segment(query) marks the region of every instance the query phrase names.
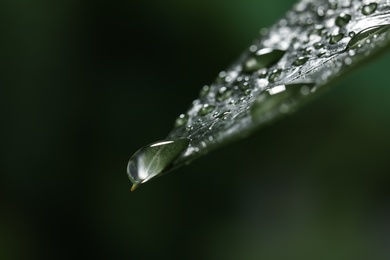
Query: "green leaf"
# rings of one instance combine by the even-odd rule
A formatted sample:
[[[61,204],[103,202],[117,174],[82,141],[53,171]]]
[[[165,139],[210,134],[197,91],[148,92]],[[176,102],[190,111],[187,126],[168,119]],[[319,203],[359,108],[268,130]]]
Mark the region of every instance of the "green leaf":
[[[336,80],[360,64],[375,56],[387,47],[390,41],[390,4],[385,1],[363,5],[361,1],[342,0],[334,1],[316,1],[304,0],[297,3],[285,16],[269,29],[263,29],[259,38],[226,70],[221,72],[213,83],[202,88],[199,97],[193,101],[188,111],[180,115],[176,121],[174,128],[168,136],[167,140],[189,140],[184,149],[182,142],[177,142],[178,148],[173,156],[164,155],[160,152],[154,155],[170,158],[169,167],[161,166],[158,172],[154,172],[152,177],[158,176],[175,167],[185,164],[219,146],[244,137],[259,128],[281,116],[292,112],[297,108],[326,89]],[[139,185],[133,178],[139,174],[139,169],[133,168],[128,173],[133,183]],[[161,162],[152,157],[147,159],[153,164]],[[139,158],[135,154],[128,165]]]

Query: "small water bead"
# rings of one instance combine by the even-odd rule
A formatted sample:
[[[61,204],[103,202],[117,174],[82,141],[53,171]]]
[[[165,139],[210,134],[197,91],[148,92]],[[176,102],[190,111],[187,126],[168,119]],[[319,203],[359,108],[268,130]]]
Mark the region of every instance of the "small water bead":
[[[269,48],[264,48],[259,50],[255,53],[250,54],[247,60],[244,62],[243,67],[243,72],[246,73],[251,73],[260,69],[266,68],[271,66],[277,63],[282,57],[285,53],[285,51]]]
[[[225,111],[221,113],[216,114],[214,117],[217,119],[226,119],[226,116],[232,112],[230,110],[226,110],[228,111]]]
[[[143,147],[136,152],[130,159],[127,166],[127,173],[130,180],[133,184],[131,191],[135,190],[140,184],[144,183],[157,176],[163,174],[172,169],[174,165],[174,161],[178,158],[180,154],[186,150],[189,145],[190,140],[186,138],[178,138],[180,139],[165,140],[153,143]]]
[[[347,65],[351,65],[352,63],[352,59],[350,57],[346,57],[348,58],[345,58],[344,63]]]
[[[184,114],[182,114],[176,119],[175,123],[175,127],[177,128],[180,127],[184,125],[188,122],[188,115]]]
[[[215,109],[215,106],[207,104],[204,104],[198,112],[198,116],[205,116],[210,113]]]
[[[367,15],[369,15],[373,13],[377,9],[377,5],[379,4],[376,3],[371,3],[367,5],[364,5],[362,8],[362,14]]]
[[[275,82],[275,81],[281,74],[282,70],[280,69],[277,69],[273,70],[271,74],[269,76],[269,82]]]
[[[331,1],[329,1],[329,8],[333,10],[336,10],[338,6],[337,2],[333,0]]]
[[[307,47],[303,49],[302,52],[304,55],[308,55],[311,54],[312,51],[310,47]]]
[[[348,24],[351,19],[351,15],[343,13],[342,13],[337,17],[335,22],[337,26],[342,27],[343,27]]]
[[[324,47],[324,44],[320,42],[318,42],[313,45],[315,49],[320,49]]]
[[[326,55],[326,51],[322,51],[316,55],[318,56],[316,57],[322,57]]]
[[[217,101],[221,102],[224,101],[232,96],[233,91],[231,89],[227,89],[227,87],[221,87],[218,91],[217,95],[216,96]]]
[[[348,36],[352,38],[357,34],[353,31],[352,31],[348,33]]]
[[[226,78],[227,74],[225,71],[221,71],[215,81],[217,84],[223,83],[225,80],[225,76]]]
[[[309,57],[304,57],[302,56],[298,58],[293,62],[294,67],[295,66],[300,66],[306,63],[309,59]]]
[[[342,33],[337,33],[339,34],[333,35],[331,36],[329,42],[331,44],[335,44],[339,42],[344,36],[344,34]]]
[[[256,45],[251,45],[249,48],[250,52],[256,52],[257,50],[258,49]]]
[[[249,89],[248,89],[244,91],[244,95],[248,96],[249,95],[250,95],[252,91]]]
[[[207,85],[205,85],[201,90],[199,95],[200,97],[204,97],[209,93],[210,89],[211,88]]]

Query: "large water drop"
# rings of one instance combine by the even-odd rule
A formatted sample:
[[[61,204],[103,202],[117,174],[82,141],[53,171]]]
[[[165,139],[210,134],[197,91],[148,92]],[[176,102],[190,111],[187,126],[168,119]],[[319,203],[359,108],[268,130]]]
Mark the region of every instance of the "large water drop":
[[[259,50],[255,53],[250,55],[243,65],[243,72],[247,73],[251,73],[260,69],[267,68],[275,64],[282,58],[285,53],[286,52],[281,50],[268,48],[264,48]]]
[[[346,49],[355,49],[362,45],[369,40],[375,36],[373,35],[377,35],[388,32],[390,28],[390,25],[379,25],[381,26],[376,26],[367,28],[354,35],[348,43]]]
[[[369,15],[373,13],[377,8],[377,3],[371,3],[367,5],[364,5],[362,8],[362,14],[367,15]]]
[[[141,184],[146,182],[155,177],[163,174],[173,168],[174,162],[181,153],[188,147],[190,140],[186,138],[181,138],[179,139],[169,140],[165,140],[153,143],[143,147],[136,152],[131,158],[128,163],[127,170],[128,176],[130,180],[133,184],[132,191]]]

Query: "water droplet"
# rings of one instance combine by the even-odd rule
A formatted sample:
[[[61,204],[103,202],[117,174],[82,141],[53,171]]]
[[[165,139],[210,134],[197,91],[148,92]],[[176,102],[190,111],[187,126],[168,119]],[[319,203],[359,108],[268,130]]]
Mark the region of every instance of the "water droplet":
[[[338,33],[340,34],[332,35],[330,38],[329,43],[331,44],[335,44],[339,42],[344,36],[344,34],[342,33]]]
[[[217,95],[216,96],[217,101],[221,102],[224,101],[232,96],[233,91],[229,89],[228,89],[225,87],[221,87],[218,91]]]
[[[348,58],[345,58],[344,63],[347,65],[351,65],[352,63],[352,59],[350,57],[346,57]]]
[[[282,71],[281,69],[276,69],[272,71],[272,72],[269,76],[269,82],[275,82],[275,81],[280,75]]]
[[[206,85],[201,89],[199,96],[200,94],[200,97],[204,97],[209,93],[210,89],[210,87]]]
[[[184,150],[188,147],[190,140],[186,138],[179,138],[181,139],[165,140],[153,143],[143,147],[136,152],[131,158],[128,163],[127,168],[127,173],[130,180],[133,184],[132,191],[141,184],[146,182],[155,177],[163,174],[172,169],[174,165],[174,162]]]
[[[281,50],[269,48],[264,48],[259,50],[254,54],[249,55],[248,59],[244,62],[243,67],[243,72],[246,73],[251,73],[255,71],[260,69],[269,67],[275,64],[281,59],[285,52]]]
[[[225,117],[232,112],[230,110],[226,110],[228,111],[225,111],[221,113],[216,114],[214,117],[217,119],[226,119]]]
[[[362,14],[367,15],[369,15],[373,13],[377,8],[377,3],[371,3],[367,5],[364,5],[362,8]]]
[[[357,34],[353,31],[352,31],[348,33],[348,36],[352,38]]]
[[[248,89],[244,91],[244,95],[250,95],[251,94],[251,90],[249,89]]]
[[[176,119],[175,123],[175,127],[177,128],[180,127],[184,125],[188,122],[188,115],[184,114],[182,114]]]
[[[300,66],[306,63],[309,59],[308,57],[302,57],[304,56],[297,58],[293,63],[294,66]]]
[[[313,45],[315,49],[320,49],[324,46],[323,43],[319,42],[318,42]]]
[[[390,25],[379,25],[381,26],[376,26],[367,28],[361,31],[354,36],[348,43],[346,49],[355,49],[360,47],[368,40],[366,39],[370,39],[374,37],[374,35],[377,35],[388,32],[390,28]]]
[[[322,57],[326,55],[326,51],[321,51],[323,52],[318,53],[317,56],[318,57]]]
[[[338,5],[336,1],[329,1],[329,8],[333,10],[336,10]]]
[[[348,24],[351,18],[351,15],[343,13],[342,13],[337,17],[335,22],[337,26],[342,27],[343,27]]]
[[[208,114],[214,110],[215,108],[216,107],[208,104],[204,104],[198,112],[198,116],[204,116]]]
[[[252,52],[256,52],[258,48],[257,47],[256,45],[251,45],[249,49],[251,53]]]

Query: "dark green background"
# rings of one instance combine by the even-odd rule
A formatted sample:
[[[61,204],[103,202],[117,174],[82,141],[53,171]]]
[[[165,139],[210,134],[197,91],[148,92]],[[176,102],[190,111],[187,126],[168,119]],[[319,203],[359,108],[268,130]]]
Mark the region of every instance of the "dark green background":
[[[3,158],[0,185],[0,259],[121,259],[390,259],[390,172],[389,168],[390,120],[389,54],[382,55],[379,59],[348,75],[324,95],[304,107],[297,113],[259,131],[251,137],[222,148],[164,177],[149,183],[133,193],[128,192],[131,185],[126,174],[126,164],[132,153],[145,144],[162,139],[168,134],[177,115],[185,111],[204,84],[208,84],[242,52],[258,34],[259,28],[271,25],[291,7],[292,3],[280,0],[206,1],[120,1],[44,1],[11,0],[2,2],[0,8],[2,71]]]

